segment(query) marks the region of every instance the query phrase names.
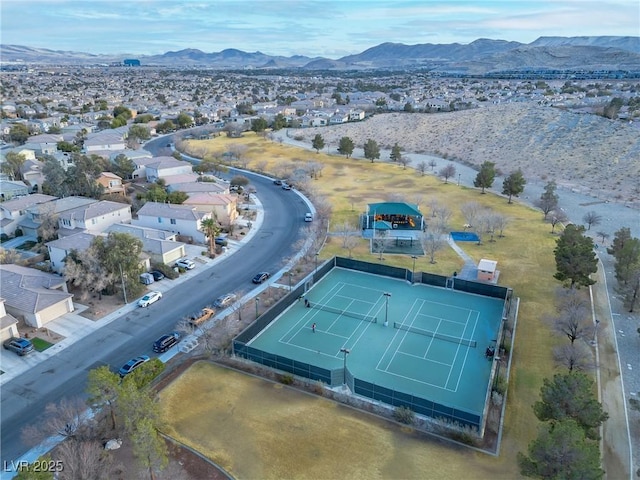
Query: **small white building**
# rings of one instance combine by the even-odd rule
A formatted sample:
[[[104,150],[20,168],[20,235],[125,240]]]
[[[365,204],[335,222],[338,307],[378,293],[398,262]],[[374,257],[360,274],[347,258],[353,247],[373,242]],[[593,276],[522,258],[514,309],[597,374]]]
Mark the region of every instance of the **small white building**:
[[[491,282],[497,281],[498,272],[497,267],[497,261],[485,259],[481,259],[478,265],[477,279],[480,281]]]

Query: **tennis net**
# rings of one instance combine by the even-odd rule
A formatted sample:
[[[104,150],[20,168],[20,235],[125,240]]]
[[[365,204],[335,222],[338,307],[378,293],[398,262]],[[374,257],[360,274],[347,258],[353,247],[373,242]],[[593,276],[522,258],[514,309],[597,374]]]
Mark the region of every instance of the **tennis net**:
[[[408,325],[396,322],[394,322],[394,328],[407,331],[414,333],[423,335],[467,346],[472,347],[476,347],[478,343],[474,340],[461,338],[453,336],[430,331],[422,329]]]
[[[373,323],[377,323],[377,317],[373,316],[362,314],[340,309],[323,304],[309,302],[309,307],[316,309],[329,312],[336,314],[354,318],[361,320],[367,321]]]

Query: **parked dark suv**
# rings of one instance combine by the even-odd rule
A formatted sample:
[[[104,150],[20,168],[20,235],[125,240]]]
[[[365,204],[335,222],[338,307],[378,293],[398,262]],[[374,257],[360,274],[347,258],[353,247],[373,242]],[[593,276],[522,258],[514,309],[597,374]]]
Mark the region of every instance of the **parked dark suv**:
[[[174,346],[178,343],[180,336],[179,332],[172,332],[172,333],[164,335],[154,342],[153,347],[153,351],[157,353],[162,353],[166,351]]]
[[[20,356],[24,356],[29,354],[33,352],[34,350],[33,344],[27,339],[13,337],[8,339],[3,342],[3,347],[16,353]]]

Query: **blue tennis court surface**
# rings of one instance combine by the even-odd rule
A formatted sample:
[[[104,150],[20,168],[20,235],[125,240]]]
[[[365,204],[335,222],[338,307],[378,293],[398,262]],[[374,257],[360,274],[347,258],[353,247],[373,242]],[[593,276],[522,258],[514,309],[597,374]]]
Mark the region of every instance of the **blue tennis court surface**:
[[[450,416],[455,419],[482,417],[490,385],[492,363],[485,355],[486,347],[496,344],[505,304],[505,299],[461,292],[453,289],[410,283],[404,280],[342,268],[334,268],[306,292],[305,296],[289,306],[283,313],[247,342],[246,346],[261,352],[261,363],[274,366],[291,358],[294,373],[296,363],[309,366],[312,378],[314,369],[336,373],[328,383],[345,378],[352,391],[395,405],[401,404],[400,398],[411,397],[411,402],[423,402],[427,411],[432,411],[432,416]]]

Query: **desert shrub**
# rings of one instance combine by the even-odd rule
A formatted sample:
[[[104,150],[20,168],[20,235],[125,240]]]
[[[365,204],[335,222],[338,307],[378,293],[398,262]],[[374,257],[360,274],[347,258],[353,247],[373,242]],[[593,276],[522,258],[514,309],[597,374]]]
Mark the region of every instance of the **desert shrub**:
[[[468,445],[475,445],[479,443],[478,431],[477,428],[455,421],[446,418],[440,417],[434,420],[435,426],[436,426],[435,431],[443,436]]]
[[[291,385],[294,383],[294,379],[293,375],[289,374],[284,374],[279,377],[279,381],[283,384],[286,385]]]
[[[401,406],[396,408],[393,412],[393,418],[397,421],[401,423],[409,425],[413,425],[415,421],[415,415],[413,411],[407,407]]]
[[[312,390],[315,394],[322,396],[324,393],[324,383],[319,380],[313,383]]]
[[[507,388],[507,384],[506,379],[502,376],[498,376],[498,377],[492,389],[495,393],[496,392],[501,395],[504,396],[505,393]]]

